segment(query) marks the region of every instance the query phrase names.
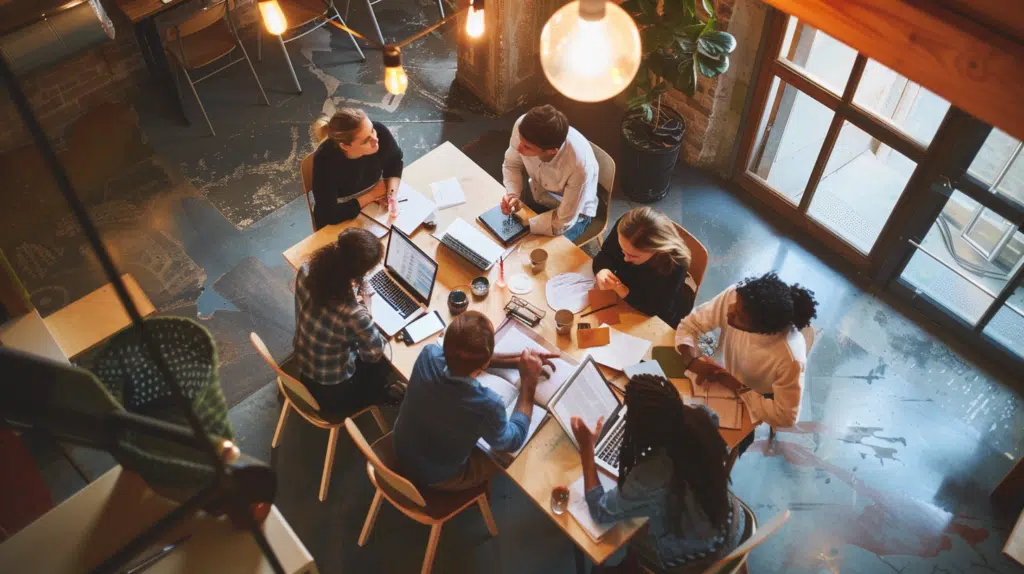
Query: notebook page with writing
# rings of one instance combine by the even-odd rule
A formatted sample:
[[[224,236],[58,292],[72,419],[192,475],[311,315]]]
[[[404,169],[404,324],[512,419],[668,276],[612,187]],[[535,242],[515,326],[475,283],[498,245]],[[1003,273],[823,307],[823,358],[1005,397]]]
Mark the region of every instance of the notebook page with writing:
[[[535,403],[543,407],[548,408],[551,397],[558,391],[575,370],[576,366],[562,357],[549,359],[554,368],[544,366],[544,373],[535,391]],[[507,327],[502,329],[495,347],[495,353],[509,354],[520,353],[526,348],[546,353],[549,349],[530,337],[520,329],[516,323],[510,323]],[[490,368],[488,372],[515,382],[518,387],[519,377],[518,370],[514,369]]]
[[[584,484],[584,479],[582,476],[570,486],[570,498],[567,509],[592,540],[597,542],[610,530],[615,526],[616,522],[606,523],[599,523],[594,520],[591,514],[585,497]],[[598,475],[599,480],[606,492],[616,487],[616,479],[599,471]]]
[[[588,427],[593,429],[600,418],[610,416],[618,406],[618,400],[606,384],[595,362],[587,362],[579,371],[577,375],[560,396],[553,408],[553,413],[566,428],[571,428],[571,418],[578,415]]]

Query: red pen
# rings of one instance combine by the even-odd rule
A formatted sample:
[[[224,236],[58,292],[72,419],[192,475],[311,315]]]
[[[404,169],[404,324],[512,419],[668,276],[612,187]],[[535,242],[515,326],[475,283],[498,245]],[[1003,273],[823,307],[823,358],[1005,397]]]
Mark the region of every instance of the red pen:
[[[504,257],[499,257],[499,275],[497,285],[500,289],[505,287],[504,274]]]

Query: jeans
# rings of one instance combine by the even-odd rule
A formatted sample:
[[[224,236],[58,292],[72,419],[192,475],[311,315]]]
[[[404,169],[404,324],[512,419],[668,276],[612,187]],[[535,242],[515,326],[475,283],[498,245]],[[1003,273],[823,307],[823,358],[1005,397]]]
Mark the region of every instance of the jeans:
[[[370,363],[357,359],[355,372],[351,378],[344,382],[332,385],[324,385],[303,377],[301,381],[320,405],[320,412],[326,416],[347,416],[373,405],[386,405],[393,402],[388,392],[391,385],[390,373],[392,365],[386,360],[382,359],[378,362]]]
[[[566,239],[575,242],[587,230],[593,219],[591,216],[579,215],[576,221],[563,235]],[[538,214],[546,212],[552,209],[535,202],[529,189],[526,189],[520,198],[524,204]]]

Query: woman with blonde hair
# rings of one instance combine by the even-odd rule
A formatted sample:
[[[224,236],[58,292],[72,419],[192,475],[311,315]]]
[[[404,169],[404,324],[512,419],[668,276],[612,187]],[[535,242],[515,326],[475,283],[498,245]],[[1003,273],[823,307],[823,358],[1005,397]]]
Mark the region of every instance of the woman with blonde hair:
[[[667,216],[650,207],[639,207],[628,212],[620,218],[593,262],[597,288],[614,291],[635,309],[645,314],[657,316],[674,328],[692,309],[695,292],[685,283],[691,259],[690,251]]]
[[[371,121],[363,110],[342,107],[330,116],[317,119],[310,128],[318,147],[314,153],[312,190],[314,202],[313,214],[317,228],[356,218],[362,208],[376,201],[384,201],[390,195],[397,194],[403,169],[403,153],[389,130],[381,123]]]

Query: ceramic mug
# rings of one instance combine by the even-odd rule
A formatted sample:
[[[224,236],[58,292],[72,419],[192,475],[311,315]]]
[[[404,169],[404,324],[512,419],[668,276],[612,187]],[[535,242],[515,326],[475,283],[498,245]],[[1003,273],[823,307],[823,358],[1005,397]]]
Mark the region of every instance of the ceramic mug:
[[[469,299],[467,295],[463,290],[455,289],[449,293],[448,302],[449,311],[453,316],[461,313],[467,309],[469,304]]]
[[[574,320],[574,315],[571,311],[564,309],[556,311],[555,318],[556,330],[559,335],[567,336],[570,335]]]
[[[530,269],[532,273],[537,274],[544,270],[548,257],[548,253],[543,249],[539,248],[533,250],[530,255]]]

